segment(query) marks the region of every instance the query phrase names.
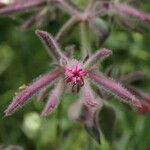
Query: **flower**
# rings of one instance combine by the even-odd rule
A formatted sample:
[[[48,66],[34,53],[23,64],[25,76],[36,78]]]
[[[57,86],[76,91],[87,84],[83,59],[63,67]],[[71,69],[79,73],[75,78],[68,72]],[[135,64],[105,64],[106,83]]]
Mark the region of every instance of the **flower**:
[[[135,107],[142,108],[142,104],[130,91],[125,88],[119,83],[98,72],[93,69],[93,65],[97,64],[98,62],[111,55],[112,51],[105,48],[98,50],[85,61],[80,61],[72,58],[71,52],[67,52],[64,54],[61,50],[57,42],[54,37],[50,34],[44,31],[36,30],[36,34],[40,39],[48,51],[53,57],[57,63],[56,67],[52,71],[45,74],[40,77],[36,80],[35,80],[30,84],[22,89],[22,90],[18,92],[16,96],[8,107],[5,111],[5,115],[8,116],[15,112],[18,108],[23,106],[26,102],[27,103],[32,96],[41,91],[46,89],[47,90],[49,86],[54,85],[53,89],[48,97],[48,101],[44,108],[42,112],[42,116],[46,116],[50,114],[58,105],[60,101],[60,97],[64,92],[67,86],[71,87],[73,92],[76,88],[76,90],[80,95],[80,99],[82,99],[85,106],[90,109],[98,106],[100,102],[97,102],[98,97],[97,96],[92,89],[91,84],[92,81],[98,88],[99,86],[103,89],[115,95],[123,100],[123,101],[132,105]]]
[[[87,74],[87,72],[85,70],[81,69],[80,63],[79,65],[78,63],[70,67],[64,67],[64,71],[66,78],[67,79],[65,79],[67,83],[71,83],[72,85],[76,85],[76,84],[80,86],[83,86],[84,84],[84,79],[83,79]]]

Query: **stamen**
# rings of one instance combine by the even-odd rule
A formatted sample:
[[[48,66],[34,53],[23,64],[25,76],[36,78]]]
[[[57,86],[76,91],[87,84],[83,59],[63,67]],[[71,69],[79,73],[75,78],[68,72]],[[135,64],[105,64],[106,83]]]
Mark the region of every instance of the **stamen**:
[[[77,86],[77,92],[84,84],[84,78],[87,74],[87,72],[81,68],[82,67],[78,64],[75,64],[77,65],[73,65],[72,67],[66,67],[64,68],[64,72],[66,76],[65,80],[67,84],[68,83],[71,83],[73,86],[73,88],[76,84]]]

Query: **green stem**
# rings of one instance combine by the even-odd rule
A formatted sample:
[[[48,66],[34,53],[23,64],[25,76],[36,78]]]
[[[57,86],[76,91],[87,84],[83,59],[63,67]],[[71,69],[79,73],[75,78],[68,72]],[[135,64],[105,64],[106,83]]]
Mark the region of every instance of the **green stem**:
[[[91,54],[91,50],[90,41],[88,37],[90,37],[88,35],[87,26],[85,22],[81,22],[80,26],[81,40],[81,50],[82,58],[84,59],[86,56]]]
[[[56,38],[56,40],[60,43],[61,42],[64,37],[65,39],[65,37],[75,26],[78,22],[78,20],[74,17],[73,17],[67,21],[60,29],[55,38]]]
[[[93,148],[93,143],[91,137],[88,136],[88,137],[87,141],[88,139],[87,150],[92,150]]]
[[[62,112],[63,108],[62,107],[62,103],[60,103],[57,110],[57,112],[56,116],[57,114],[56,119],[56,139],[58,139],[58,143],[61,141],[62,133],[61,122],[62,116]],[[58,145],[59,145],[60,144],[58,144]]]

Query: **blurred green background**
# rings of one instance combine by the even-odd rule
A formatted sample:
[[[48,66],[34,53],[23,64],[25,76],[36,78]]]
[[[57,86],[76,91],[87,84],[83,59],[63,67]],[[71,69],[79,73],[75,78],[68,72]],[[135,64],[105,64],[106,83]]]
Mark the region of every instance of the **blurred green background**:
[[[41,118],[39,115],[46,101],[38,103],[34,97],[30,103],[29,103],[10,117],[5,118],[3,112],[14,96],[19,87],[32,81],[32,79],[36,78],[40,75],[50,70],[51,59],[35,34],[35,28],[25,32],[20,31],[16,26],[23,20],[21,19],[15,20],[4,17],[0,19],[0,148],[3,144],[4,148],[11,145],[19,145],[18,149],[33,150],[114,150],[150,150],[150,117],[138,114],[133,111],[127,109],[126,106],[114,98],[113,103],[117,117],[112,145],[103,139],[101,145],[99,145],[92,139],[91,139],[82,126],[73,122],[68,118],[67,111],[70,104],[76,99],[76,95],[72,94],[69,94],[62,97],[61,109],[58,108],[55,112],[47,118]],[[150,93],[150,32],[148,28],[144,28],[142,34],[123,29],[114,24],[112,26],[112,30],[111,34],[102,47],[105,47],[113,50],[113,55],[102,64],[102,72],[107,66],[111,65],[124,74],[135,71],[140,70],[146,74],[146,79],[142,82],[138,83],[139,87]],[[77,27],[74,32],[66,37],[62,42],[64,47],[71,44],[75,44],[76,46],[75,57],[80,58],[80,35]],[[43,29],[55,35],[68,16],[64,16],[52,21]],[[147,11],[150,9],[146,4],[143,8]],[[93,51],[96,49],[93,45]]]

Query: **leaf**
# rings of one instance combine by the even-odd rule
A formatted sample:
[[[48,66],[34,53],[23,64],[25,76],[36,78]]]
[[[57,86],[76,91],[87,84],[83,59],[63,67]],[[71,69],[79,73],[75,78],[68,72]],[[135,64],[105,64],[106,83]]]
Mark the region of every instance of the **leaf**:
[[[96,125],[90,126],[92,127],[88,126],[85,125],[85,129],[90,136],[99,144],[101,144],[100,137],[100,131]]]
[[[115,122],[116,116],[114,111],[111,107],[105,106],[103,106],[101,110],[98,112],[97,111],[96,121],[97,125],[100,129],[107,141],[108,140],[110,142],[112,142],[112,138],[113,130]]]
[[[92,106],[88,104],[87,103],[80,100],[78,100],[74,103],[73,103],[69,109],[69,113],[68,113],[71,120],[76,121],[82,124],[84,127],[86,131],[92,139],[94,139],[99,145],[100,143],[100,131],[95,122],[96,114],[97,110],[98,110],[100,109],[96,107],[98,106]]]

